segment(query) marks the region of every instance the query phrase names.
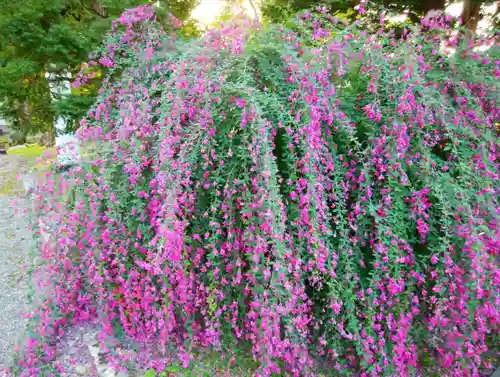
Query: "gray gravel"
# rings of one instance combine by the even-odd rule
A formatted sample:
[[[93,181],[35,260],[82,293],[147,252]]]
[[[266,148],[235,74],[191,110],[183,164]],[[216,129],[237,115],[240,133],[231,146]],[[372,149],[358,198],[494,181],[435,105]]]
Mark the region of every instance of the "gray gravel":
[[[27,201],[18,198],[12,194],[1,192],[0,197],[0,371],[11,364],[15,346],[22,337],[26,322],[22,313],[27,311],[27,303],[24,286],[28,280],[25,266],[29,260],[29,253],[31,242],[31,235],[28,229],[28,219],[23,210],[27,207]],[[19,159],[9,156],[0,156],[0,187],[7,177],[12,178],[23,164]],[[8,175],[9,171],[13,174]]]

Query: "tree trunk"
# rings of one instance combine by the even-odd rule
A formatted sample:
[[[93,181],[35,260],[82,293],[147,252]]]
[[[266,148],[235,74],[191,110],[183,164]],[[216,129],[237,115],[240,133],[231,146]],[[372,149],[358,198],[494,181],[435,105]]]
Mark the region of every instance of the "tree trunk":
[[[98,1],[97,0],[93,0],[92,5],[92,7],[93,11],[99,15],[104,18],[108,17],[108,11],[106,7]]]
[[[480,13],[481,3],[479,0],[464,0],[464,7],[462,12],[460,25],[465,27],[473,34],[475,34],[480,17]]]
[[[258,12],[258,11],[255,5],[253,0],[249,0],[250,5],[254,13],[256,23],[260,23]]]
[[[48,146],[52,147],[53,146],[55,145],[55,129],[52,124],[52,127],[50,127],[47,133],[48,139]]]
[[[432,10],[444,10],[445,8],[445,0],[424,0],[421,2],[422,12],[425,14]]]

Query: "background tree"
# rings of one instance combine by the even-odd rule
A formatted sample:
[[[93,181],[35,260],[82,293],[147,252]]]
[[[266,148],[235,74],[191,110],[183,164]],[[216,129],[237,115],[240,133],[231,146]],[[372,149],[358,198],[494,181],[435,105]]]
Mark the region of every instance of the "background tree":
[[[58,82],[71,79],[74,74],[80,70],[82,62],[86,61],[89,52],[96,48],[101,42],[105,33],[109,30],[111,22],[126,8],[152,2],[147,0],[27,0],[22,3],[5,1],[0,3],[0,115],[10,120],[13,126],[25,136],[37,132],[53,131],[53,120],[56,114],[64,115],[73,121],[84,115],[96,95],[102,75],[98,73],[81,89],[68,99],[58,102],[56,107],[51,101],[48,83],[44,73],[51,72],[51,80]],[[169,10],[172,14],[181,20],[185,20],[197,4],[199,0],[174,0],[172,1],[156,1],[157,5]]]
[[[341,12],[351,18],[355,17],[354,8],[360,4],[360,0],[322,0],[318,1],[310,0],[264,0],[262,7],[263,14],[266,18],[273,21],[278,21],[286,18],[286,13],[292,13],[319,5],[325,6],[333,12]],[[390,11],[397,13],[404,12],[408,14],[409,19],[413,22],[418,22],[421,17],[432,10],[444,10],[446,6],[452,3],[445,0],[404,0],[400,1],[390,0],[372,0],[368,3],[372,5],[384,7]],[[461,18],[460,26],[464,26],[474,33],[476,30],[479,22],[484,16],[482,10],[487,6],[498,2],[491,0],[465,0]],[[497,15],[500,8],[497,5]]]
[[[281,17],[282,11],[286,9],[293,12],[319,5],[325,6],[333,12],[340,12],[350,16],[355,16],[354,8],[360,4],[361,0],[324,0],[320,1],[304,0],[270,0],[264,2],[263,9],[264,15],[273,20],[277,18]],[[445,0],[405,0],[401,1],[385,0],[373,0],[369,2],[372,5],[381,6],[391,11],[398,12],[407,12],[411,20],[416,21],[424,14],[431,10],[436,9],[443,10],[445,7]]]
[[[320,1],[310,0],[266,0],[262,2],[262,13],[265,18],[273,22],[278,22],[288,18],[292,14],[299,11],[313,7],[317,5],[325,6],[331,10],[329,11],[336,12],[338,11],[348,13],[353,10],[355,6],[359,4],[361,0],[324,0]]]

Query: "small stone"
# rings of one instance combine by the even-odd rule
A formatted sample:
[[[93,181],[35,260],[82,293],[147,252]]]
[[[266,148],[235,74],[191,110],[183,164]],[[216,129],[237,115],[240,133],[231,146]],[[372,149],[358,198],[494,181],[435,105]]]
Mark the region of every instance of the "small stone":
[[[85,366],[81,365],[76,365],[75,367],[75,371],[78,375],[82,375],[82,376],[87,374],[87,368]]]

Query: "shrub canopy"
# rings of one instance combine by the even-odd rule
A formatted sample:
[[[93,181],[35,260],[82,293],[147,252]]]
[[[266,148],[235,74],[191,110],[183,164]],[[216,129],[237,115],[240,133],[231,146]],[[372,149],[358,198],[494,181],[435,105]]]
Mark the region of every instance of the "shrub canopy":
[[[39,314],[33,337],[60,335],[63,325],[98,318],[104,337],[158,345],[146,357],[135,360],[161,371],[173,349],[187,366],[194,350],[212,347],[223,352],[247,345],[260,364],[257,375],[286,372],[296,375],[313,375],[321,363],[335,376],[413,376],[417,375],[476,376],[488,366],[481,356],[497,341],[499,269],[498,138],[500,60],[495,45],[484,52],[448,27],[449,19],[439,12],[424,18],[420,26],[399,33],[344,24],[321,10],[303,13],[285,25],[226,27],[208,32],[201,40],[184,41],[156,24],[152,8],[142,7],[128,11],[118,20],[104,47],[93,56],[90,65],[103,64],[111,71],[79,133],[87,154],[85,161],[62,178],[50,177],[37,191],[42,221],[57,220],[57,242],[43,242],[43,253],[54,291]],[[50,360],[51,348],[31,341],[21,365],[27,370],[39,367],[41,349]]]

